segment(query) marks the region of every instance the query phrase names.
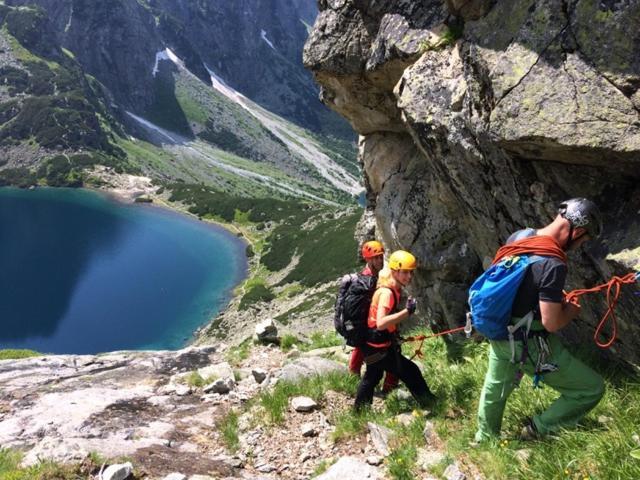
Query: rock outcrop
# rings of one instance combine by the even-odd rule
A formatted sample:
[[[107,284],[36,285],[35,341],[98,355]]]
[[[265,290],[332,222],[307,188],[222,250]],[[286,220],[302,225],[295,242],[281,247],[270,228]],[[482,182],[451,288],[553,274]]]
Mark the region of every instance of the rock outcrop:
[[[438,329],[463,323],[468,286],[507,236],[518,228],[544,226],[554,217],[557,204],[567,198],[582,196],[594,199],[604,211],[606,221],[604,237],[572,255],[568,289],[594,286],[615,275],[639,269],[640,193],[638,186],[640,154],[640,57],[636,54],[640,38],[640,3],[581,0],[440,1],[412,2],[397,0],[383,3],[363,0],[321,0],[321,12],[304,50],[304,61],[322,87],[321,100],[348,119],[360,136],[360,156],[364,169],[368,203],[363,228],[380,236],[389,249],[404,248],[416,253],[421,263],[410,292],[418,297],[422,313]],[[626,287],[617,308],[619,338],[612,351],[635,365],[640,364],[640,328],[636,314],[640,300]],[[601,298],[590,296],[583,299],[583,316],[567,334],[587,340],[606,308]]]
[[[225,353],[224,347],[207,346],[176,351],[118,352],[93,356],[59,355],[0,361],[0,447],[24,452],[23,465],[31,465],[45,459],[63,463],[79,463],[91,452],[109,460],[124,456],[133,463],[139,478],[162,479],[173,473],[194,479],[199,475],[211,475],[205,478],[275,478],[277,470],[279,478],[305,478],[324,457],[337,454],[337,447],[327,440],[333,430],[323,413],[306,399],[294,401],[291,410],[292,419],[283,433],[265,428],[251,413],[244,413],[247,425],[240,429],[241,441],[248,451],[230,455],[224,443],[221,422],[230,410],[242,411],[248,400],[278,382],[288,380],[287,369],[298,371],[297,380],[322,372],[344,371],[344,364],[317,357],[290,361],[280,349],[255,346],[246,360],[235,370],[223,360]],[[103,478],[129,478],[131,464],[107,466]],[[200,381],[224,381],[229,388],[213,393]],[[250,372],[261,366],[266,376],[259,383]],[[303,459],[298,456],[301,447],[314,453]],[[340,401],[347,404],[351,399],[344,397]],[[283,438],[274,442],[274,434]],[[293,410],[302,407],[303,414]]]

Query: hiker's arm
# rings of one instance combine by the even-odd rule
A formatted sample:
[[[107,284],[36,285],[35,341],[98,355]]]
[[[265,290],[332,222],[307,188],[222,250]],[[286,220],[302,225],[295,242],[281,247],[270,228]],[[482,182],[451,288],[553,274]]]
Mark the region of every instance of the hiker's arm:
[[[555,332],[563,328],[579,315],[581,310],[579,306],[572,303],[562,302],[550,302],[540,301],[539,304],[542,324],[547,331],[551,332]]]
[[[391,299],[392,294],[390,290],[385,289],[380,294],[376,319],[376,325],[378,330],[384,330],[391,326],[395,325],[399,323],[409,316],[409,312],[406,308],[396,313],[388,314],[393,304]]]
[[[542,324],[547,331],[551,332],[555,332],[563,328],[579,315],[580,311],[580,307],[572,304],[567,304],[564,300],[563,288],[565,284],[567,273],[567,268],[565,264],[552,261],[543,263],[539,268],[543,268],[539,273],[540,277],[539,284],[539,306]]]

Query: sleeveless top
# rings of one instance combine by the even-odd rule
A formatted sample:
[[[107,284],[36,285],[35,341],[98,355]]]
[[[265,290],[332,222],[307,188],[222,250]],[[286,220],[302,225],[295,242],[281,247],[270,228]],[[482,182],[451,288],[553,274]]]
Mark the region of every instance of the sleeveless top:
[[[393,287],[379,287],[374,293],[369,311],[368,322],[368,334],[367,345],[378,348],[385,348],[391,346],[393,337],[397,329],[397,325],[393,325],[383,330],[377,330],[377,315],[381,294],[383,290],[390,291],[391,293],[388,304],[384,305],[385,315],[397,312],[397,304],[400,298],[400,290]]]

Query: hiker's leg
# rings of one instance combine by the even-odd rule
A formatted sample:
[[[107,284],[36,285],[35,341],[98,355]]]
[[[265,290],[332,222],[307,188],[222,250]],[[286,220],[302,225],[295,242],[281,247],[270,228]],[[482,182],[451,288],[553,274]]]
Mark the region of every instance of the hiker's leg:
[[[391,391],[396,388],[397,388],[399,381],[398,377],[397,377],[390,372],[386,372],[383,384],[382,390],[386,393]]]
[[[365,373],[360,382],[357,392],[355,402],[355,408],[358,409],[368,404],[372,403],[375,388],[382,378],[388,356],[387,354],[374,363],[367,363]],[[365,356],[369,353],[365,351]]]
[[[349,371],[359,376],[361,375],[361,368],[364,361],[364,355],[362,349],[358,347],[356,347],[352,350],[351,354],[348,367]]]
[[[390,372],[398,377],[407,387],[416,400],[421,406],[426,407],[430,406],[435,398],[424,379],[420,370],[416,364],[397,351],[395,361],[391,362],[392,366]]]
[[[547,339],[552,352],[549,362],[558,365],[559,369],[554,372],[544,374],[543,382],[561,394],[542,414],[532,417],[537,430],[541,434],[546,434],[562,428],[575,426],[579,420],[598,404],[604,393],[604,381],[599,374],[572,355],[562,344],[559,338],[554,335],[550,335]]]
[[[490,341],[488,368],[479,402],[478,415],[478,429],[475,436],[476,442],[499,436],[506,402],[514,387],[514,383],[517,366],[511,362],[511,353],[508,341]],[[519,355],[522,350],[520,345],[515,354]]]

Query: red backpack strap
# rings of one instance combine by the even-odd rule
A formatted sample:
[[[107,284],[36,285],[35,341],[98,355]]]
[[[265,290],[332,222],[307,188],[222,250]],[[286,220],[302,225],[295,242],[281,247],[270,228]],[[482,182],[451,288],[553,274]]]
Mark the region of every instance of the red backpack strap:
[[[396,310],[400,301],[400,297],[399,295],[397,296],[394,289],[390,287],[384,286],[378,288],[384,288],[390,290],[394,301],[394,303],[389,313],[395,313],[399,310]]]

